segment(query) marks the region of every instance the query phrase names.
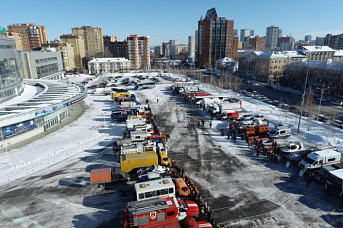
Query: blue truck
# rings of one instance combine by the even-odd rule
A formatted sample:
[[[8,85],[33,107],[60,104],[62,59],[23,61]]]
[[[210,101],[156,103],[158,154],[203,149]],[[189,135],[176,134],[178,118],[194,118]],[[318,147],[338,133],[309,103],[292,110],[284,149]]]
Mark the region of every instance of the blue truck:
[[[125,121],[129,115],[135,115],[137,111],[137,109],[133,110],[129,109],[125,110],[122,110],[112,111],[111,115],[111,119],[114,120],[121,121]]]
[[[135,87],[136,90],[148,89],[152,89],[156,87],[156,83],[154,82],[149,82],[147,83],[137,83]]]

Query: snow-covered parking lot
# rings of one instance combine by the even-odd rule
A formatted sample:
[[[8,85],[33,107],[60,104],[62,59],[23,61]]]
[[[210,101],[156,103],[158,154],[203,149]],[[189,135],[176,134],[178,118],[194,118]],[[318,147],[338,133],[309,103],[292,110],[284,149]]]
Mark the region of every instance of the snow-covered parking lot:
[[[199,108],[192,105],[170,91],[171,81],[164,81],[151,90],[133,91],[141,103],[148,98],[161,131],[169,134],[168,155],[175,160],[197,184],[203,197],[210,206],[217,222],[228,227],[343,227],[342,208],[338,199],[324,194],[324,186],[312,183],[308,188],[303,178],[298,176],[299,170],[295,165],[287,168],[283,162],[275,163],[264,156],[256,157],[255,150],[247,146],[246,142],[239,139],[233,142],[220,134],[220,129],[229,125],[227,121],[213,120],[211,129],[209,125],[209,116]],[[115,107],[109,96],[98,94],[89,94],[82,104],[83,114],[71,124],[45,137],[19,149],[0,154],[0,183],[1,227],[121,227],[121,212],[127,202],[133,200],[129,194],[122,194],[128,190],[129,185],[122,184],[105,191],[89,185],[89,173],[92,168],[116,166],[118,158],[113,156],[111,143],[121,137],[126,124],[111,121],[110,112]],[[248,97],[242,97],[244,112],[266,116],[272,125],[283,123],[291,126],[293,131],[290,140],[301,142],[305,145],[334,145],[343,153],[343,131],[330,125],[302,118],[300,133],[296,132],[299,116],[265,103]],[[240,95],[208,85],[200,85],[203,90],[212,93],[221,93],[235,96]],[[205,127],[199,127],[196,122],[206,119]]]

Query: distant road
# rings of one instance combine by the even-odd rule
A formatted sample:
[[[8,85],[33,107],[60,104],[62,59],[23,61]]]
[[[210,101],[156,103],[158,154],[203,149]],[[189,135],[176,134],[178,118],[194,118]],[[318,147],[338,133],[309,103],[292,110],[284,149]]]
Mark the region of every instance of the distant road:
[[[240,88],[243,90],[250,88],[255,91],[268,97],[269,99],[282,101],[286,103],[291,106],[300,106],[301,102],[301,95],[288,93],[266,88],[267,87],[250,84],[242,84]],[[330,118],[335,117],[338,119],[343,120],[343,107],[335,105],[330,104],[332,103],[326,102],[322,102],[320,110],[320,114],[324,115]],[[317,105],[319,105],[319,101],[316,100]]]

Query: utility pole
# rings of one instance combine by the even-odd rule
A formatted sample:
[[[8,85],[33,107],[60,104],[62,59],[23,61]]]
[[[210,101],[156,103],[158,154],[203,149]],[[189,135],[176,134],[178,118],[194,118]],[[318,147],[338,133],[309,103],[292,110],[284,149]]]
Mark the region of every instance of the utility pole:
[[[321,90],[321,95],[319,104],[318,109],[317,116],[316,120],[318,121],[319,116],[320,112],[321,102],[322,102],[323,92],[327,89],[329,89],[329,87],[325,88],[316,88]]]
[[[303,109],[304,101],[306,93],[306,90],[308,78],[309,69],[310,59],[308,56],[308,63],[306,73],[306,75],[304,89],[302,97],[301,106],[299,119],[298,124],[297,132],[299,133],[300,131],[300,126],[301,120]]]

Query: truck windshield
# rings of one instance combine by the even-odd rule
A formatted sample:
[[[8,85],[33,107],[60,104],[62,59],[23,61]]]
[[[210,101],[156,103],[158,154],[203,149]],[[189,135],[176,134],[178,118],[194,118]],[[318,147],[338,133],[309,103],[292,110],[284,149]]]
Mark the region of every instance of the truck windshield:
[[[271,130],[270,133],[271,134],[276,134],[276,131],[275,130]]]
[[[305,157],[304,160],[306,162],[309,164],[313,164],[315,161],[312,159],[308,157]]]

